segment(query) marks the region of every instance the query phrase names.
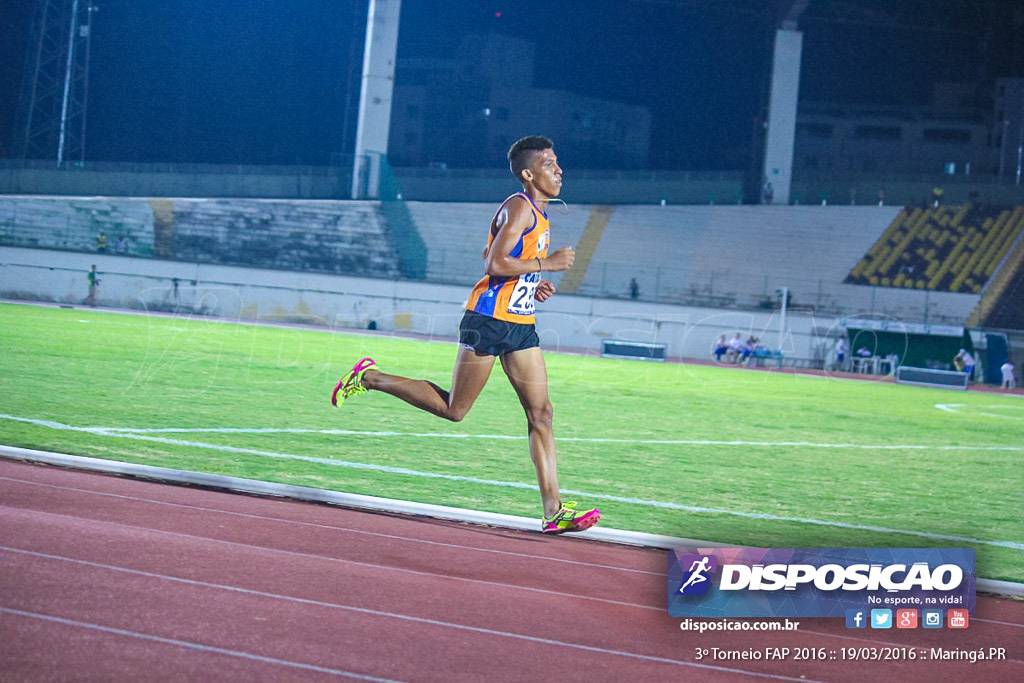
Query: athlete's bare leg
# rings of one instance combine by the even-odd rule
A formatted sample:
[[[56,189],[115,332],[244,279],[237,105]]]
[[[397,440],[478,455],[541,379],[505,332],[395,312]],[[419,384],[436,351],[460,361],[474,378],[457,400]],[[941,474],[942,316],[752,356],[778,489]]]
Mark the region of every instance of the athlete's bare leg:
[[[553,433],[553,408],[549,398],[546,368],[540,347],[534,347],[502,355],[501,359],[502,365],[521,402],[527,417],[530,455],[535,467],[546,518],[554,515],[561,506],[558,482],[555,443]]]
[[[488,381],[495,360],[495,356],[481,355],[460,345],[453,372],[452,387],[449,392],[429,381],[412,379],[384,373],[372,368],[363,375],[362,385],[368,389],[384,392],[437,416],[456,422],[461,421],[470,409]]]

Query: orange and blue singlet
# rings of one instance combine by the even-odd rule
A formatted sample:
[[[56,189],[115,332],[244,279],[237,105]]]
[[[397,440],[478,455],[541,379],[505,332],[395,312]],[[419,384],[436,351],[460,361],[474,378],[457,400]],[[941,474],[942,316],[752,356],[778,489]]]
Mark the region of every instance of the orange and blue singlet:
[[[474,286],[465,309],[511,323],[535,324],[535,291],[541,279],[541,272],[532,272],[515,277],[485,276]],[[549,219],[525,193],[516,193],[505,200],[496,214],[511,200],[519,198],[528,202],[534,215],[534,225],[524,231],[510,255],[521,260],[532,261],[539,257],[546,258],[549,244]],[[491,249],[496,233],[493,219],[487,245],[487,252]]]

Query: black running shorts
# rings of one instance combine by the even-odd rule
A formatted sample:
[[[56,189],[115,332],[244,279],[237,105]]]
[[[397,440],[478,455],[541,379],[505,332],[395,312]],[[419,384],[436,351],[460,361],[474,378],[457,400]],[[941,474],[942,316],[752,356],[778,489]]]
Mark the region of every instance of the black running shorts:
[[[520,324],[508,322],[467,310],[460,324],[460,344],[479,353],[495,356],[539,346],[539,338],[534,324]]]

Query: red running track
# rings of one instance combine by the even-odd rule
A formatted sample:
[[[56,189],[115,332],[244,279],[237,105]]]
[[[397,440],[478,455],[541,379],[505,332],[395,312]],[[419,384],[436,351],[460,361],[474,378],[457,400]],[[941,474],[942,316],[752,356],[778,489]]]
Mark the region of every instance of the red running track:
[[[347,680],[448,681],[886,681],[1023,681],[1024,603],[980,596],[977,614],[965,631],[855,631],[837,619],[803,619],[797,632],[686,632],[665,611],[665,552],[560,537],[360,512],[301,502],[252,497],[0,460],[0,681],[308,681]],[[842,653],[842,648],[1007,649],[1003,661],[843,661],[840,655],[822,660],[794,659],[795,647]],[[776,647],[792,649],[787,659],[754,661],[697,659],[697,648],[760,652]]]

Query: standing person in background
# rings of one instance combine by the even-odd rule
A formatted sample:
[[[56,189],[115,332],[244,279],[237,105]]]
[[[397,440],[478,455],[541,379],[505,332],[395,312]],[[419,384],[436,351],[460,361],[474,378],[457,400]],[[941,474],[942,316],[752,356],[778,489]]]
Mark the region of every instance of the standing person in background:
[[[965,349],[960,349],[957,355],[954,357],[953,364],[956,369],[965,373],[968,375],[968,381],[973,378],[973,372],[975,364],[975,361],[972,355]]]
[[[535,326],[535,302],[543,302],[555,293],[554,284],[541,278],[544,271],[565,271],[572,267],[576,256],[572,247],[563,247],[548,255],[549,238],[548,205],[561,191],[562,173],[550,139],[532,135],[516,141],[507,153],[511,171],[524,190],[505,199],[491,222],[484,265],[485,275],[471,291],[460,327],[460,342],[449,392],[431,382],[382,373],[372,358],[361,359],[335,388],[332,403],[370,391],[384,392],[437,416],[457,423],[468,413],[489,379],[495,360],[499,358],[527,416],[530,455],[536,470],[543,507],[541,532],[551,534],[582,531],[597,523],[601,515],[597,509],[577,510],[575,502],[562,503],[558,484],[552,408],[549,398],[546,368]]]
[[[839,340],[836,347],[836,370],[841,371],[845,369],[845,365],[846,357],[849,352],[849,343],[846,336],[842,335]]]
[[[1015,376],[1015,370],[1014,366],[1008,358],[1007,360],[1001,367],[1002,378],[1001,387],[1003,389],[1012,390],[1016,387]]]
[[[92,265],[91,270],[87,273],[88,281],[88,294],[85,303],[90,306],[96,306],[96,295],[100,281],[99,279],[96,265]]]

